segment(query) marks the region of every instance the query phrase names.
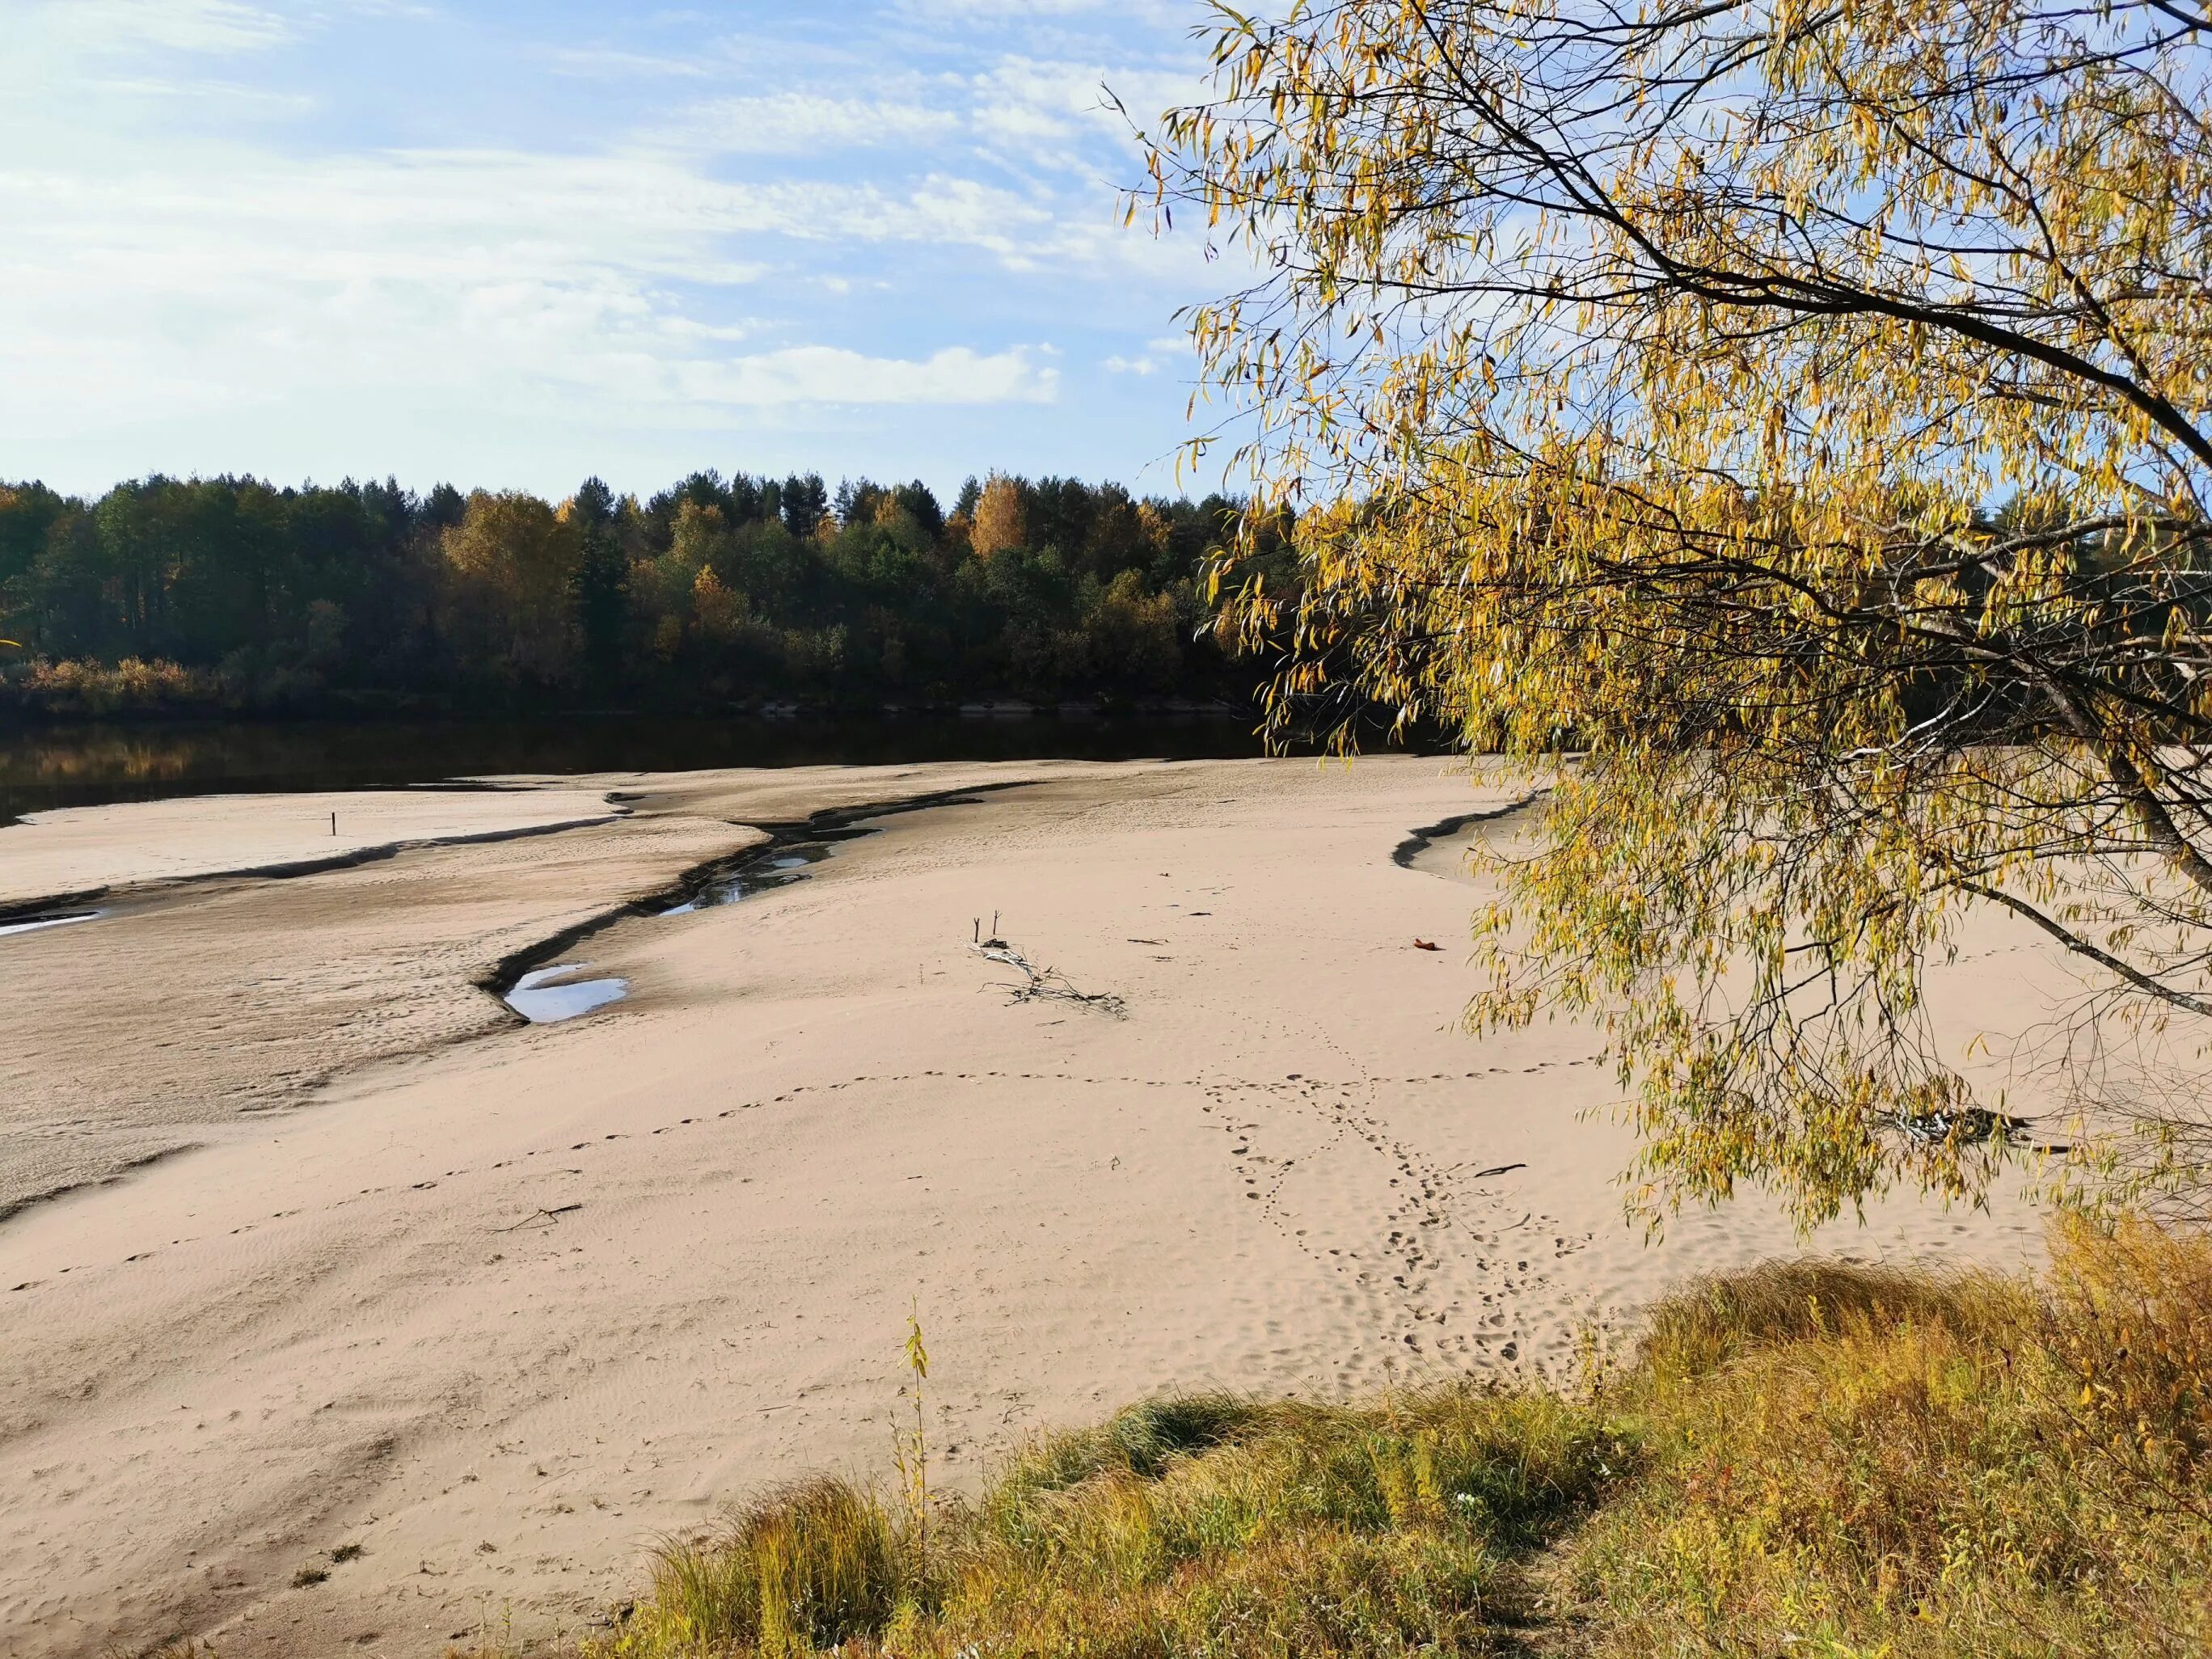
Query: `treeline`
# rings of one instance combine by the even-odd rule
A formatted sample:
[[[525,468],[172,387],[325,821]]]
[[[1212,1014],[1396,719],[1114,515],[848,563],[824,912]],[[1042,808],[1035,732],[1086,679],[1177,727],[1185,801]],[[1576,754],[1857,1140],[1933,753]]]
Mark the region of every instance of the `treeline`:
[[[995,475],[968,483],[948,510],[925,485],[847,482],[832,493],[816,474],[776,480],[704,471],[642,501],[589,479],[566,501],[440,486],[420,496],[391,482],[282,489],[248,477],[132,481],[89,501],[31,483],[0,487],[0,687],[14,707],[84,713],[106,699],[148,707],[215,701],[232,708],[726,706],[773,700],[854,707],[890,702],[926,706],[987,697],[1105,702],[1246,698],[1255,675],[1229,662],[1203,634],[1202,566],[1240,518],[1237,501],[1138,499],[1117,485]]]

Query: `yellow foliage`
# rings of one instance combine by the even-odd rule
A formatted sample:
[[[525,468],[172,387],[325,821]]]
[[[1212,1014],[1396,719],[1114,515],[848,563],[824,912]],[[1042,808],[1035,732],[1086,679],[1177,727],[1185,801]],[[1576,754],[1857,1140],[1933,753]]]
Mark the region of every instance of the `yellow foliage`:
[[[663,614],[655,623],[653,647],[656,656],[665,662],[672,661],[681,651],[684,626],[684,618],[672,612]]]
[[[1149,501],[1142,501],[1135,508],[1139,533],[1146,544],[1156,556],[1166,552],[1169,548],[1173,527],[1170,520]]]
[[[1480,922],[1491,981],[1471,1020],[1516,1025],[1554,1011],[1602,1020],[1645,1137],[1644,1207],[1725,1196],[1746,1176],[1773,1182],[1810,1224],[1897,1180],[1967,1195],[1990,1178],[1992,1117],[1927,1017],[1923,967],[1948,951],[1962,909],[1999,909],[2062,945],[2122,1012],[2152,1027],[2212,1013],[2212,365],[2203,331],[2212,283],[2212,69],[2196,18],[2154,24],[2145,9],[1950,3],[1622,10],[1595,0],[1334,1],[1279,14],[1219,12],[1211,98],[1163,118],[1151,195],[1256,258],[1260,279],[1191,316],[1208,389],[1249,416],[1237,459],[1260,480],[1249,524],[1297,508],[1297,582],[1226,562],[1219,630],[1284,662],[1270,702],[1279,731],[1378,705],[1403,721],[1437,720],[1552,786],[1535,857],[1494,869],[1504,896]],[[2212,1158],[2212,1114],[2155,1124],[2155,1176],[2197,1181]]]
[[[1026,505],[1021,488],[1012,478],[994,472],[986,483],[977,502],[970,533],[970,544],[977,558],[988,559],[998,553],[1024,546],[1027,540]]]
[[[744,618],[745,611],[743,597],[724,586],[710,567],[701,568],[692,586],[693,616],[699,631],[708,638],[720,640],[733,637]]]
[[[442,548],[449,574],[453,626],[478,641],[483,655],[526,677],[550,678],[558,673],[568,655],[569,590],[582,551],[580,531],[543,501],[523,492],[477,492],[469,497],[461,520],[444,532]]]

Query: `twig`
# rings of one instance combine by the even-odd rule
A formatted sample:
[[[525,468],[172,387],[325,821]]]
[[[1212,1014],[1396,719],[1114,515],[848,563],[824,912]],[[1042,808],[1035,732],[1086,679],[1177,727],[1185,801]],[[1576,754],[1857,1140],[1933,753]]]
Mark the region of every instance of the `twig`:
[[[523,1220],[512,1225],[492,1229],[496,1233],[510,1232],[532,1225],[543,1218],[549,1221],[556,1220],[561,1216],[579,1211],[584,1206],[580,1201],[552,1208],[541,1208]]]

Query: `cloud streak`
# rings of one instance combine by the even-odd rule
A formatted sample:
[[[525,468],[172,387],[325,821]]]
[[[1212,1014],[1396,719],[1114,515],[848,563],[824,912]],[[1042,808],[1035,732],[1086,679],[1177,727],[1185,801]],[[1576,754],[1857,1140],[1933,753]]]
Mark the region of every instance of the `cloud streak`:
[[[758,407],[818,404],[890,405],[1042,404],[1057,399],[1060,377],[1057,369],[1037,363],[1031,349],[1019,347],[988,356],[965,348],[947,349],[921,361],[881,358],[828,347],[800,347],[709,365],[692,365],[688,390],[707,402]]]

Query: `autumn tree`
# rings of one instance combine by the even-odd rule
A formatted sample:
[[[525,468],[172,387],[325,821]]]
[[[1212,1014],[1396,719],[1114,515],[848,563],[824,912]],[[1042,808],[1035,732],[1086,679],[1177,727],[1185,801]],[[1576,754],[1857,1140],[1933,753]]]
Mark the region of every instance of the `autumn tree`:
[[[2164,0],[2092,6],[1911,0],[1840,7],[1677,0],[1313,0],[1269,20],[1216,7],[1212,96],[1163,118],[1148,199],[1165,221],[1197,219],[1254,279],[1189,319],[1211,388],[1244,413],[1242,459],[1262,481],[1255,512],[1300,508],[1294,581],[1222,572],[1224,632],[1294,644],[1272,694],[1278,720],[1335,721],[1375,702],[1547,772],[1551,794],[1534,854],[1496,867],[1503,897],[1476,925],[1488,981],[1469,1012],[1477,1028],[1579,1012],[1603,1022],[1644,1137],[1647,1205],[1723,1196],[1746,1176],[1776,1183],[1808,1223],[1898,1181],[1971,1193],[1990,1176],[1995,1117],[1929,1024],[1924,978],[1969,910],[1998,911],[2063,947],[2094,987],[2071,1029],[2110,1031],[2116,1013],[2163,1053],[2198,1048],[2212,1005],[2212,18]],[[2152,1122],[2173,1171],[2202,1166],[2202,1116]]]
[[[903,514],[927,541],[936,544],[945,537],[946,517],[933,492],[921,481],[916,480],[888,491],[887,500],[897,513]]]
[[[987,561],[995,555],[1025,545],[1028,538],[1028,505],[1023,488],[1017,480],[994,471],[981,488],[974,507],[969,538],[974,555]]]
[[[441,544],[448,568],[453,629],[470,641],[475,662],[513,679],[541,683],[560,678],[571,659],[571,599],[584,543],[580,526],[543,500],[523,492],[478,492],[469,496],[460,520],[445,532]]]

